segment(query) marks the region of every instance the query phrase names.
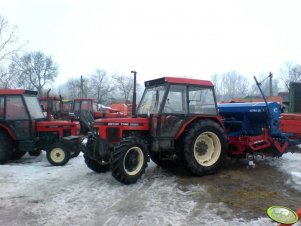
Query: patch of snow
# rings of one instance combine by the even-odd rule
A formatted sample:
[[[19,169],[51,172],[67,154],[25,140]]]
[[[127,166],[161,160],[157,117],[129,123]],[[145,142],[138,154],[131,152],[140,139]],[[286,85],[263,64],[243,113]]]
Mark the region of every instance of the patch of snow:
[[[60,167],[51,166],[47,161],[45,153],[38,157],[25,156],[23,159],[0,166],[0,225],[79,225],[130,225],[155,225],[166,226],[171,225],[175,226],[179,225],[252,225],[263,225],[267,226],[278,225],[267,218],[260,218],[249,221],[231,217],[234,213],[223,203],[209,203],[203,204],[196,201],[194,197],[201,198],[211,192],[203,185],[181,185],[177,183],[177,177],[170,175],[164,170],[151,162],[144,177],[135,184],[127,186],[121,184],[112,177],[110,172],[101,174],[94,173],[86,167],[82,154],[78,157],[70,160],[67,165]],[[301,155],[284,155],[279,167],[289,172],[299,186],[301,178],[300,173],[300,163]],[[222,218],[221,213],[226,216],[229,221]],[[292,165],[287,165],[288,161]]]

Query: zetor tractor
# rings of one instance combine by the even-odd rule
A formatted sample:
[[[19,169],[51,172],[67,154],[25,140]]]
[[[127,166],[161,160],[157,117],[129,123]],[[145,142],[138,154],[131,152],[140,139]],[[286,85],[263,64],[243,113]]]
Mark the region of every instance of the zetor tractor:
[[[0,92],[0,165],[10,160],[20,159],[28,151],[30,155],[39,155],[42,150],[46,150],[48,160],[52,165],[59,166],[66,164],[69,160],[70,157],[76,157],[80,152],[81,148],[81,137],[78,136],[80,129],[79,122],[65,121],[46,120],[44,116],[40,105],[37,98],[37,92],[21,89],[2,89]]]
[[[133,105],[132,118],[109,118],[96,120],[93,125],[93,131],[88,138],[84,155],[86,165],[95,172],[105,172],[111,170],[113,176],[119,181],[125,184],[135,183],[144,173],[150,157],[157,164],[163,167],[177,166],[181,161],[193,175],[200,176],[214,173],[220,168],[226,156],[227,146],[227,140],[221,119],[218,113],[213,85],[210,81],[181,78],[167,77],[157,79],[145,82],[145,90],[136,113],[136,93],[134,84]],[[136,73],[134,70],[134,79],[136,82]]]

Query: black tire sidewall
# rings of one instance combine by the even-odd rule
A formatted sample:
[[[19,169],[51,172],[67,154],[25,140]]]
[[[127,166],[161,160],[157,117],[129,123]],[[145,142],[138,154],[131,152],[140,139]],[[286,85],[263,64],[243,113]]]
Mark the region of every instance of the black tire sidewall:
[[[7,162],[11,157],[11,152],[12,144],[11,139],[5,132],[1,131],[0,132],[0,164],[3,164]]]
[[[88,155],[84,154],[85,163],[89,169],[90,169],[97,173],[104,173],[110,170],[110,165],[109,163],[105,165],[103,165],[99,164],[96,160],[90,158]]]
[[[119,181],[125,184],[131,184],[136,182],[142,175],[145,171],[146,166],[147,168],[148,154],[147,149],[145,144],[141,141],[137,139],[127,139],[123,141],[122,141],[115,147],[111,156],[111,166],[112,176]],[[137,147],[141,149],[142,151],[143,157],[143,161],[141,169],[135,174],[131,175],[127,173],[124,167],[124,160],[129,149],[134,148],[132,147]]]

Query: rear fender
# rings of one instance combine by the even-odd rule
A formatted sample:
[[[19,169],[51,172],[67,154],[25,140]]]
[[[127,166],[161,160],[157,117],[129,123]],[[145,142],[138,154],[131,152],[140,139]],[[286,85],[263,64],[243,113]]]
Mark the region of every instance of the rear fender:
[[[223,129],[225,131],[226,131],[224,126],[222,122],[222,117],[220,116],[196,116],[192,118],[185,123],[184,124],[177,134],[175,139],[177,140],[183,133],[185,130],[190,124],[195,122],[196,121],[207,119],[217,122]]]
[[[9,128],[2,124],[0,124],[0,129],[1,129],[7,132],[9,135],[13,140],[16,140],[16,138],[13,133]]]

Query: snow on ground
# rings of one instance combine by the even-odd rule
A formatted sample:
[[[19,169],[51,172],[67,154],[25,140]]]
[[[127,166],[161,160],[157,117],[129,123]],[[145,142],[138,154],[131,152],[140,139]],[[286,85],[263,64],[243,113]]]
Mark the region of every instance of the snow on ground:
[[[115,225],[158,225],[162,226],[179,225],[213,225],[217,226],[236,225],[278,225],[263,215],[255,219],[247,219],[235,217],[233,211],[223,202],[211,202],[211,191],[206,184],[189,182],[179,183],[179,175],[156,166],[154,163],[150,163],[144,177],[135,184],[127,186],[121,184],[112,177],[110,172],[103,174],[97,174],[87,168],[82,155],[69,161],[64,167],[54,167],[49,164],[44,153],[38,157],[25,156],[23,159],[0,166],[0,225],[6,226],[31,225]],[[287,186],[294,186],[300,193],[301,177],[301,154],[287,154],[271,163],[271,167],[276,164],[279,169],[288,173]]]

